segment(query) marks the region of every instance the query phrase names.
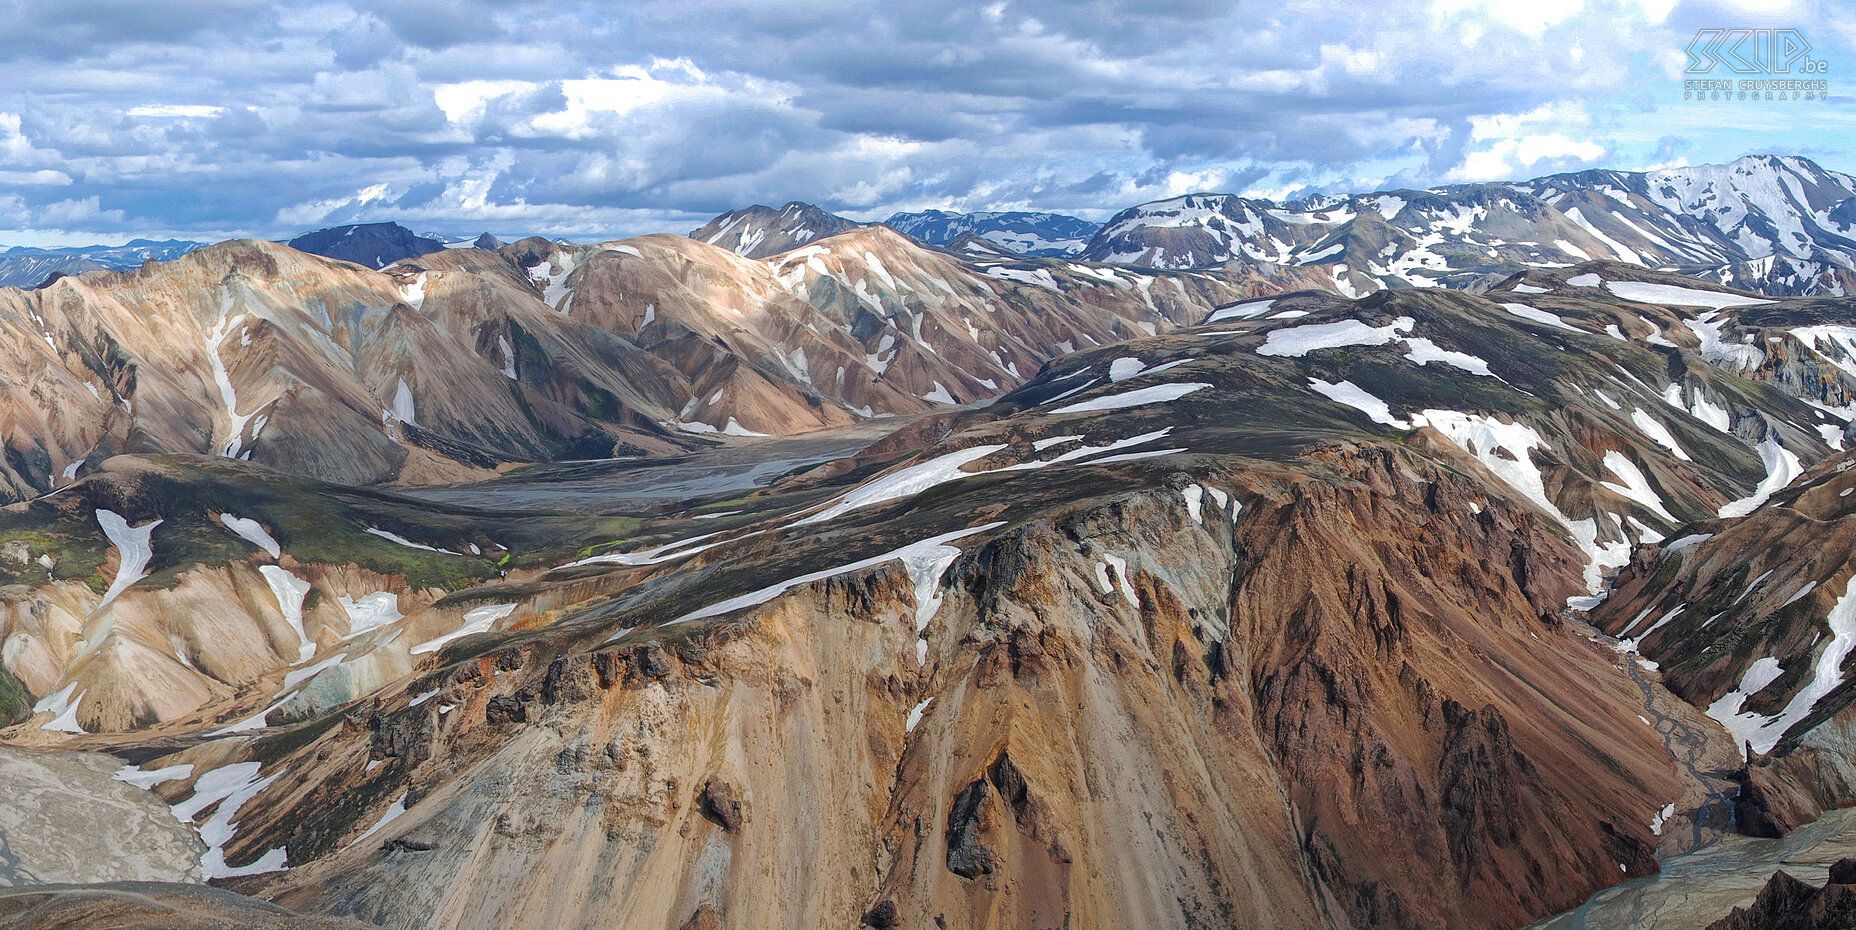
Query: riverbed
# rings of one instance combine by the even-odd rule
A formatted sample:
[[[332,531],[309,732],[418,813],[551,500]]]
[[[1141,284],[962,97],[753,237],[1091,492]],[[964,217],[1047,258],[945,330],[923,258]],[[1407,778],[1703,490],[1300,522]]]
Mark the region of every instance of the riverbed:
[[[1827,813],[1822,818],[1779,839],[1757,839],[1731,834],[1700,850],[1664,859],[1660,874],[1617,885],[1596,895],[1581,908],[1534,923],[1526,930],[1697,930],[1730,913],[1733,908],[1750,904],[1775,870],[1780,869],[1812,885],[1823,885],[1830,865],[1842,857],[1856,856],[1856,808]]]

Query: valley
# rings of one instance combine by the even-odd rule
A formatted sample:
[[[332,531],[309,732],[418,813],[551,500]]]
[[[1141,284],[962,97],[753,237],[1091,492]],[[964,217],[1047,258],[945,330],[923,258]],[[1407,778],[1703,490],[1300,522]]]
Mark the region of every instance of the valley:
[[[575,244],[540,238],[448,243],[374,267],[253,239],[223,242],[129,270],[95,270],[0,294],[0,439],[0,774],[44,792],[37,817],[0,823],[0,922],[29,929],[85,913],[396,928],[917,926],[1674,927],[1709,922],[1752,899],[1776,862],[1841,856],[1856,798],[1850,527],[1855,527],[1856,313],[1829,250],[1854,181],[1791,159],[1689,171],[1712,191],[1788,190],[1757,213],[1807,217],[1823,275],[1748,280],[1746,238],[1678,216],[1656,179],[1610,173],[1378,203],[1147,205],[1109,222],[1074,256],[1015,254],[1030,214],[916,218],[941,244],[798,205],[732,211],[694,233]],[[1397,271],[1287,259],[1376,244],[1386,221],[1452,215],[1454,233],[1412,249],[1499,254],[1444,274]],[[1666,254],[1568,228],[1608,203],[1670,246]],[[1519,241],[1508,209],[1574,246],[1561,262]],[[375,228],[332,241],[406,242]]]

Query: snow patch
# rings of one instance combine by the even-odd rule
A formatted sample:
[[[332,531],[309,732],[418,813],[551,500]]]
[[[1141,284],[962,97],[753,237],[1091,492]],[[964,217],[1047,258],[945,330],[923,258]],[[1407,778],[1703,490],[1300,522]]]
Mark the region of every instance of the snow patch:
[[[363,842],[404,814],[407,810],[406,803],[409,796],[408,792],[403,794],[393,802],[383,814],[381,818],[368,829],[345,846],[344,849],[351,848]]]
[[[145,771],[134,765],[126,765],[112,775],[112,779],[124,782],[138,788],[149,790],[160,784],[170,781],[185,779],[191,776],[194,766],[188,762],[152,770]]]
[[[935,700],[932,696],[914,706],[908,715],[905,725],[905,732],[912,732],[920,722],[928,706]]]
[[[1502,308],[1514,315],[1535,322],[1572,332],[1588,335],[1586,331],[1568,324],[1556,314],[1518,303],[1502,303]]]
[[[398,607],[398,595],[390,592],[376,592],[357,599],[342,596],[337,599],[348,616],[350,630],[346,638],[352,638],[390,624],[404,618]]]
[[[279,544],[256,520],[238,517],[228,513],[217,514],[221,523],[239,537],[251,543],[269,554],[273,560],[280,558],[281,552]]]
[[[119,564],[115,577],[97,607],[99,611],[132,585],[148,575],[147,566],[152,557],[151,534],[153,529],[164,521],[158,519],[138,527],[131,527],[123,517],[107,509],[98,509],[95,515],[106,536],[119,553]]]
[[[306,635],[303,612],[305,597],[312,587],[309,582],[276,565],[265,565],[258,568],[277,601],[283,618],[297,635],[299,642],[299,654],[295,663],[299,664],[313,657],[317,647]]]
[[[1234,319],[1249,319],[1257,317],[1269,311],[1270,307],[1275,303],[1275,298],[1244,302],[1215,309],[1200,325],[1208,325]]]
[[[1405,357],[1416,364],[1422,366],[1432,362],[1437,362],[1466,371],[1474,375],[1489,377],[1495,377],[1486,361],[1476,356],[1465,353],[1442,349],[1429,339],[1420,337],[1408,337],[1405,341],[1408,351]]]
[[[1309,380],[1311,389],[1336,402],[1363,411],[1372,421],[1404,430],[1413,428],[1411,422],[1392,416],[1388,403],[1349,381],[1333,383],[1312,376]]]
[[[1412,317],[1400,317],[1386,326],[1374,327],[1357,320],[1346,320],[1324,324],[1313,324],[1279,329],[1269,332],[1265,344],[1257,349],[1258,354],[1266,356],[1301,357],[1316,349],[1383,345],[1403,338],[1403,333],[1411,330],[1415,323]]]
[[[489,604],[464,613],[464,624],[452,632],[413,646],[409,651],[412,656],[436,651],[452,641],[467,636],[489,632],[493,627],[494,623],[513,612],[517,604]]]
[[[1786,487],[1802,473],[1803,467],[1797,456],[1782,446],[1775,439],[1769,438],[1760,443],[1757,449],[1767,473],[1766,477],[1755,490],[1753,494],[1725,505],[1719,511],[1720,517],[1742,517],[1752,513],[1765,503],[1771,496]]]
[[[1196,382],[1187,382],[1156,385],[1090,399],[1055,409],[1050,413],[1059,414],[1115,410],[1155,403],[1170,402],[1200,390],[1211,387],[1210,383]]]
[[[1604,465],[1622,480],[1622,485],[1606,482],[1600,485],[1644,506],[1672,524],[1681,523],[1666,508],[1642,472],[1628,457],[1616,450],[1608,450],[1604,456]]]
[[[1192,484],[1181,492],[1187,507],[1189,515],[1195,524],[1203,525],[1202,510],[1202,502],[1204,494],[1204,488],[1197,484]]]
[[[235,836],[237,824],[233,819],[240,808],[277,779],[279,774],[260,778],[261,762],[240,762],[203,773],[195,782],[189,799],[172,807],[173,814],[183,823],[192,824],[197,816],[206,809],[217,805],[212,816],[197,829],[208,848],[200,860],[205,879],[238,877],[280,871],[286,869],[287,851],[284,847],[273,848],[255,861],[245,866],[231,867],[225,861],[224,848]]]
[[[54,714],[54,718],[41,726],[41,730],[79,734],[87,733],[76,720],[76,713],[86,692],[81,692],[72,697],[78,686],[78,682],[72,681],[59,691],[40,700],[33,707],[33,714],[48,712]]]
[[[952,531],[869,558],[836,567],[802,575],[692,611],[668,622],[666,626],[723,615],[734,611],[768,602],[794,587],[871,567],[897,559],[924,558],[928,552],[946,547],[951,542],[1005,525],[1001,520],[972,528]]]
[[[1623,299],[1644,303],[1698,307],[1716,309],[1771,303],[1771,298],[1755,298],[1670,285],[1641,282],[1603,282],[1604,287],[1613,294]]]
[[[1631,419],[1636,428],[1647,438],[1669,450],[1677,458],[1684,461],[1691,461],[1690,457],[1677,443],[1674,437],[1662,423],[1656,420],[1640,408],[1634,408]]]

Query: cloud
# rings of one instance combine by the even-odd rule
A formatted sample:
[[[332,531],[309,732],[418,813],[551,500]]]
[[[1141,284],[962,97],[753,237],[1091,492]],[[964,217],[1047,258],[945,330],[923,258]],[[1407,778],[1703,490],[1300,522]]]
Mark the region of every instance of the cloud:
[[[219,115],[225,112],[225,107],[202,105],[159,104],[161,105],[139,105],[128,110],[127,115],[131,117],[154,118],[205,118]]]
[[[65,233],[109,240],[144,234],[287,236],[310,225],[385,218],[436,231],[601,235],[691,228],[714,211],[801,198],[865,219],[902,209],[1047,209],[1101,218],[1132,203],[1210,187],[1279,197],[1379,186],[1422,187],[1580,168],[1720,160],[1761,145],[1847,160],[1856,134],[1824,132],[1822,110],[1741,115],[1742,131],[1679,105],[1681,50],[1694,30],[1730,12],[1715,2],[1663,0],[1388,0],[1370,14],[1317,0],[960,0],[931,7],[869,0],[560,2],[399,0],[175,0],[162,4],[15,0],[0,28],[0,74],[22,90],[0,116],[0,200],[18,204],[17,237]],[[1787,9],[1834,67],[1849,67],[1856,30],[1839,24],[1830,0],[1801,0]]]

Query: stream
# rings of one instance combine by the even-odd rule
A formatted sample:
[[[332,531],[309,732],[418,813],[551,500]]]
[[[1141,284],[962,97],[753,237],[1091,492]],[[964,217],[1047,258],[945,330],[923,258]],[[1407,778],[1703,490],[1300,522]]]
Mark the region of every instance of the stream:
[[[1633,653],[1626,665],[1627,673],[1643,693],[1642,712],[1653,720],[1652,727],[1661,737],[1665,751],[1696,782],[1709,788],[1710,796],[1694,814],[1692,825],[1693,834],[1689,852],[1699,851],[1718,841],[1732,829],[1734,816],[1733,793],[1738,784],[1713,773],[1704,773],[1698,766],[1706,753],[1708,737],[1687,722],[1665,714],[1657,707],[1656,692],[1651,681],[1645,678]]]
[[[1644,694],[1642,713],[1651,721],[1669,755],[1687,774],[1709,789],[1710,795],[1693,816],[1692,849],[1660,860],[1660,873],[1606,888],[1576,909],[1533,923],[1524,930],[1697,930],[1752,902],[1774,871],[1781,868],[1800,880],[1821,886],[1826,880],[1829,866],[1841,858],[1856,855],[1856,809],[1828,812],[1816,821],[1779,839],[1752,838],[1732,833],[1734,782],[1704,769],[1709,736],[1685,720],[1662,712],[1658,707],[1659,690],[1630,654],[1627,658],[1627,672]],[[1659,693],[1663,700],[1679,700],[1665,691]]]

